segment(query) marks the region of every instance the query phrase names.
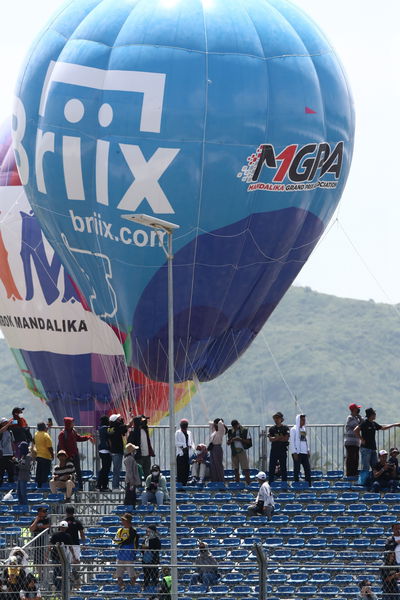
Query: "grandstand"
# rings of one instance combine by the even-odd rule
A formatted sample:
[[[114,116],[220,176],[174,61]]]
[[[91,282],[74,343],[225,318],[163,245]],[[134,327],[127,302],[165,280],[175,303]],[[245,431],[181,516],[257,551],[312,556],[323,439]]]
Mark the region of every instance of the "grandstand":
[[[202,600],[213,598],[221,600],[247,600],[260,598],[260,573],[255,550],[256,545],[263,547],[267,560],[266,595],[267,600],[327,600],[351,600],[359,595],[358,582],[368,577],[377,596],[381,598],[380,568],[382,564],[385,543],[400,510],[400,495],[393,493],[382,495],[368,492],[354,481],[345,478],[341,469],[327,471],[313,470],[311,488],[304,482],[274,482],[275,513],[269,522],[265,517],[247,517],[247,507],[254,499],[259,484],[255,482],[246,487],[244,482],[234,483],[232,470],[226,469],[226,484],[208,483],[202,488],[188,486],[177,490],[178,580],[179,598]],[[105,495],[94,491],[94,469],[84,471],[84,491],[76,495],[74,503],[76,514],[86,527],[87,542],[83,547],[79,570],[80,582],[66,594],[73,600],[107,599],[112,596],[116,600],[135,600],[158,597],[154,588],[143,589],[141,554],[137,556],[138,577],[135,585],[130,585],[127,578],[124,591],[119,589],[114,576],[116,551],[112,540],[120,524],[120,516],[130,508],[122,504],[123,490]],[[52,565],[33,567],[37,554],[37,541],[31,539],[28,527],[36,514],[38,504],[48,506],[53,527],[61,520],[65,507],[62,494],[53,494],[47,489],[35,490],[35,483],[29,483],[28,506],[20,506],[15,498],[0,503],[0,551],[4,560],[15,545],[23,546],[28,553],[32,571],[40,570],[42,595],[56,600],[62,596],[52,588]],[[150,506],[133,508],[133,525],[142,537],[148,524],[156,524],[162,541],[160,565],[170,565],[169,542],[169,506],[157,507]],[[201,584],[191,585],[199,539],[206,542],[219,564],[220,581],[209,589]],[[46,549],[48,537],[43,545],[42,563],[48,562]],[[12,486],[4,482],[0,489],[3,494]],[[252,468],[252,478],[258,469]]]

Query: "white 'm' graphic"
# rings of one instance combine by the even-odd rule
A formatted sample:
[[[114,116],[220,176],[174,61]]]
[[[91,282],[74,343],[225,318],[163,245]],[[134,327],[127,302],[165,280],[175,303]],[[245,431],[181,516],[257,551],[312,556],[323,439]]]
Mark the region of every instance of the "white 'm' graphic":
[[[162,73],[116,70],[106,70],[69,63],[51,61],[48,68],[41,96],[39,111],[39,116],[44,116],[51,83],[62,83],[100,90],[142,93],[143,97],[140,125],[140,131],[158,133],[160,132],[165,83],[166,74]]]

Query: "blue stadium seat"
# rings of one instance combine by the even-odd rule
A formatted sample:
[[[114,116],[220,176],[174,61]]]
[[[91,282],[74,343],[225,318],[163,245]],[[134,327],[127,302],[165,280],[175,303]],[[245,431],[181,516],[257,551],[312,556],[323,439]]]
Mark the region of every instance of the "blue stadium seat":
[[[303,505],[300,503],[294,502],[292,503],[288,503],[283,507],[282,512],[285,513],[301,513],[303,510]]]
[[[241,600],[243,600],[243,595],[248,594],[246,595],[250,595],[252,594],[252,590],[251,586],[242,584],[235,585],[234,591],[237,598],[238,594],[241,598]]]
[[[309,502],[313,502],[317,500],[317,495],[315,491],[309,491],[298,494],[297,497],[298,502],[304,503]]]
[[[291,558],[292,554],[291,550],[282,549],[276,548],[277,549],[273,549],[270,555],[270,559],[274,560],[283,561],[287,560]]]
[[[342,588],[342,592],[346,597],[350,598],[351,597],[355,597],[353,598],[359,597],[360,592],[360,588],[356,585],[347,585],[349,586],[345,586]]]
[[[214,585],[216,586],[211,586],[209,589],[209,593],[211,597],[216,596],[216,597],[224,595],[229,593],[229,587],[226,585]]]
[[[299,584],[303,584],[308,581],[308,574],[304,572],[295,572],[291,573],[290,578],[288,581],[288,583],[299,585]]]
[[[328,481],[317,481],[313,482],[313,489],[316,490],[325,490],[330,488],[330,485]]]
[[[192,534],[195,536],[207,536],[211,535],[212,532],[212,528],[209,526],[196,526],[192,528]]]
[[[224,537],[229,536],[233,534],[234,529],[232,526],[222,525],[224,526],[219,526],[215,527],[215,533],[217,536],[218,537]]]
[[[283,538],[279,537],[268,537],[264,539],[264,545],[268,548],[272,548],[280,546],[283,546],[284,544]]]
[[[371,512],[374,514],[387,514],[387,513],[395,510],[395,509],[393,505],[390,510],[388,504],[383,503],[379,503],[377,504],[372,504],[370,507]]]
[[[362,533],[362,529],[359,527],[346,527],[344,530],[343,535],[348,537],[351,536],[351,537],[355,536],[359,537]]]
[[[318,585],[303,585],[298,588],[298,594],[301,596],[305,596],[305,597],[309,596],[313,596],[317,593],[318,589]]]
[[[101,591],[102,594],[109,595],[113,595],[117,594],[120,590],[119,586],[116,584],[108,584],[104,585]]]
[[[310,514],[324,513],[325,508],[323,504],[319,503],[315,503],[317,504],[312,504],[308,505],[305,507],[305,511]]]
[[[343,470],[328,470],[326,473],[325,477],[328,479],[332,480],[341,479],[343,478],[344,474]]]
[[[280,515],[275,514],[272,516],[271,523],[274,524],[280,524],[287,523],[289,522],[289,518],[288,515],[278,514]]]
[[[289,547],[294,548],[300,548],[304,546],[305,545],[305,541],[304,538],[298,537],[294,537],[292,538],[288,538],[286,542],[285,542]]]
[[[244,482],[229,482],[227,487],[228,487],[229,490],[242,490],[246,487],[245,486]]]
[[[194,509],[191,510],[191,512],[199,512],[205,514],[213,514],[218,512],[219,510],[219,505],[215,504],[203,504],[199,506],[197,505],[189,505],[192,507],[194,506]],[[223,516],[222,513],[221,516]]]
[[[321,548],[325,548],[327,545],[327,539],[324,537],[312,537],[308,539],[307,544],[308,547],[317,549]]]
[[[340,587],[336,585],[324,585],[320,587],[320,592],[324,597],[329,596],[336,596],[340,595]]]
[[[230,572],[232,573],[227,573],[222,577],[221,582],[221,583],[231,585],[235,585],[242,582],[244,578],[243,574],[237,572]]]
[[[339,514],[345,512],[346,508],[345,504],[341,503],[336,503],[334,504],[329,504],[325,509],[328,514]]]
[[[331,578],[330,574],[326,572],[318,572],[313,574],[309,581],[311,583],[319,585],[324,584],[329,582]]]
[[[279,533],[284,536],[293,536],[297,535],[297,527],[293,526],[290,526],[286,527],[281,527]]]
[[[206,594],[207,592],[207,586],[206,586],[202,584],[192,584],[194,585],[189,585],[188,590],[189,593],[194,594]]]
[[[317,536],[319,531],[318,527],[313,525],[311,526],[305,526],[301,528],[300,534],[304,536]]]
[[[327,536],[339,536],[341,535],[341,531],[340,527],[336,526],[326,526],[328,527],[323,527],[321,531],[322,535]]]
[[[291,483],[291,488],[295,490],[309,489],[309,485],[308,482],[304,481],[293,481],[292,485]]]
[[[271,584],[278,584],[285,583],[287,578],[286,574],[282,573],[270,573],[268,576],[267,581]]]
[[[294,525],[309,523],[311,522],[311,516],[309,515],[299,514],[301,515],[294,515],[291,517],[290,522]]]
[[[208,482],[206,485],[206,489],[213,490],[225,490],[226,488],[225,484],[222,482]],[[258,483],[257,486],[259,487]]]
[[[279,586],[279,594],[280,598],[293,596],[296,592],[296,588],[292,585],[285,584]]]
[[[334,502],[337,500],[338,496],[337,492],[323,492],[318,496],[318,500],[321,502]]]
[[[347,492],[342,492],[338,498],[339,502],[349,502],[354,503],[358,501],[359,499],[359,493],[357,492],[349,492],[345,491]]]
[[[294,493],[292,492],[280,492],[275,498],[277,501],[282,502],[290,502],[294,501],[296,497]]]

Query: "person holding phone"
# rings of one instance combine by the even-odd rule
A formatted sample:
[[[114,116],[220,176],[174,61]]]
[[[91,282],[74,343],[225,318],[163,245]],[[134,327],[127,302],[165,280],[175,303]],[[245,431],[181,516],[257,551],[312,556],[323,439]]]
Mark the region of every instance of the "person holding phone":
[[[0,486],[3,482],[4,473],[7,472],[8,480],[9,484],[15,482],[15,462],[13,446],[13,436],[10,430],[10,428],[13,419],[8,419],[4,417],[0,419]]]

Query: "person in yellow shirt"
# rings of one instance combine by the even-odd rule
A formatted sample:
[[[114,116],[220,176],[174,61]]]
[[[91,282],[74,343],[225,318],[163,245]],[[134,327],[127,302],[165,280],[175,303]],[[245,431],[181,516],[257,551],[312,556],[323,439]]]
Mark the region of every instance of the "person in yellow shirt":
[[[51,470],[52,461],[54,458],[54,451],[52,441],[50,436],[47,432],[47,425],[43,422],[37,424],[37,430],[34,437],[34,442],[36,453],[36,476],[35,478],[38,488],[41,488],[42,484],[48,481]]]

